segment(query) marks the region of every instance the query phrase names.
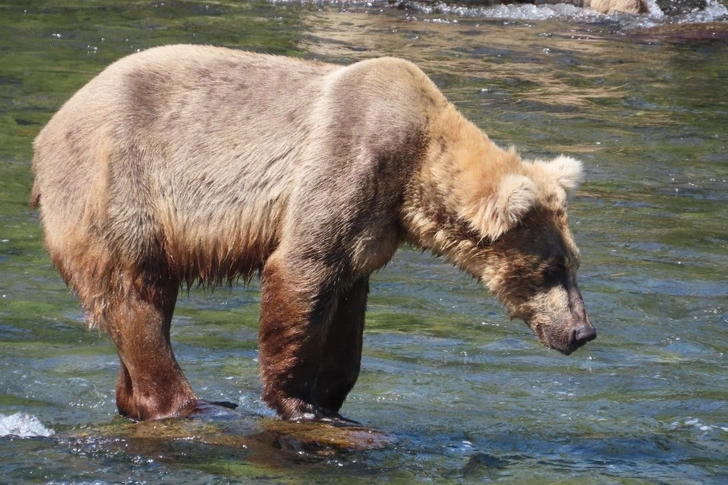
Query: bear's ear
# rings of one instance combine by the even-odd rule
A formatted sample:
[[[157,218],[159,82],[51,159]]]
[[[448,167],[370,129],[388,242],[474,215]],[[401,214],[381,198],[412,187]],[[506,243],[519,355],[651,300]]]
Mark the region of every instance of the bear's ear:
[[[583,168],[581,162],[573,158],[561,155],[550,162],[543,164],[546,169],[556,180],[557,184],[563,188],[568,193],[572,192],[577,189],[583,179]]]
[[[481,199],[480,206],[476,210],[472,210],[470,220],[474,227],[485,237],[493,241],[518,224],[521,219],[535,204],[537,196],[537,188],[535,183],[529,178],[523,175],[515,174],[508,174],[503,177],[494,193],[484,199]]]

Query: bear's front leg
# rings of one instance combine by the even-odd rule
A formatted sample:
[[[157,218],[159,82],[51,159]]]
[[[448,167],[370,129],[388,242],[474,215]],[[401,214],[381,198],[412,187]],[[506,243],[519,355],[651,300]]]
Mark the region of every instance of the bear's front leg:
[[[316,401],[315,390],[327,333],[336,305],[336,277],[330,273],[331,269],[311,261],[298,262],[274,253],[266,263],[263,274],[259,343],[259,360],[264,387],[263,398],[282,418],[290,420],[315,420],[329,417]]]
[[[369,277],[365,276],[354,282],[352,286],[345,291],[341,291],[337,303],[320,357],[321,361],[314,391],[314,400],[325,415],[336,421],[352,422],[337,414],[347,396],[357,381],[361,365],[362,343],[369,283]]]

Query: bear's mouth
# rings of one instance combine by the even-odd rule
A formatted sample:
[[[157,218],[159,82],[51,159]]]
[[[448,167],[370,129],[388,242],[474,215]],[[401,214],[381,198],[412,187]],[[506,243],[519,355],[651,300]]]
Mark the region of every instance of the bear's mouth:
[[[543,325],[536,325],[533,330],[543,345],[549,348],[568,356],[578,349],[582,347],[587,343],[595,339],[597,335],[596,330],[590,325],[586,325],[570,331],[566,334],[560,332],[556,335],[547,332]]]

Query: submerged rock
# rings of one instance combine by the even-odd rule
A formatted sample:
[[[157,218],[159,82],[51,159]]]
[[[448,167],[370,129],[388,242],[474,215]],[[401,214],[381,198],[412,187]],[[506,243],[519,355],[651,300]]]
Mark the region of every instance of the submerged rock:
[[[74,441],[77,447],[104,447],[111,453],[115,449],[156,460],[170,460],[177,456],[199,455],[201,460],[206,456],[235,455],[253,466],[266,468],[283,466],[292,462],[314,462],[332,457],[345,455],[350,452],[384,448],[396,442],[395,436],[360,425],[342,426],[319,422],[298,423],[227,410],[207,415],[197,415],[193,418],[173,419],[132,423],[119,418],[110,424],[69,433],[59,439]]]

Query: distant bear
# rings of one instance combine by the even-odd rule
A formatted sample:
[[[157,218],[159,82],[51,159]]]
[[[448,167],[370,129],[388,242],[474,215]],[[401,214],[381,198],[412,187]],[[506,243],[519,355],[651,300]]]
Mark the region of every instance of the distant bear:
[[[632,14],[644,14],[649,13],[649,8],[646,0],[564,0],[564,3],[570,3],[580,7],[589,8],[604,14],[611,14],[616,12],[620,12]]]
[[[265,401],[284,418],[294,420],[343,420],[338,412],[359,374],[369,275],[386,264],[403,241],[441,255],[488,286],[515,317],[525,320],[545,345],[568,354],[596,336],[575,281],[580,256],[567,226],[566,197],[583,176],[580,162],[561,156],[550,162],[523,163],[514,151],[503,151],[456,110],[422,71],[407,61],[391,58],[367,60],[347,67],[212,47],[182,45],[156,48],[118,60],[81,89],[54,116],[35,141],[33,207],[40,207],[46,247],[66,283],[76,292],[92,324],[104,328],[116,345],[122,366],[115,391],[119,413],[137,421],[187,415],[204,408],[181,371],[170,345],[170,325],[179,287],[198,281],[209,287],[262,273],[259,348]]]

